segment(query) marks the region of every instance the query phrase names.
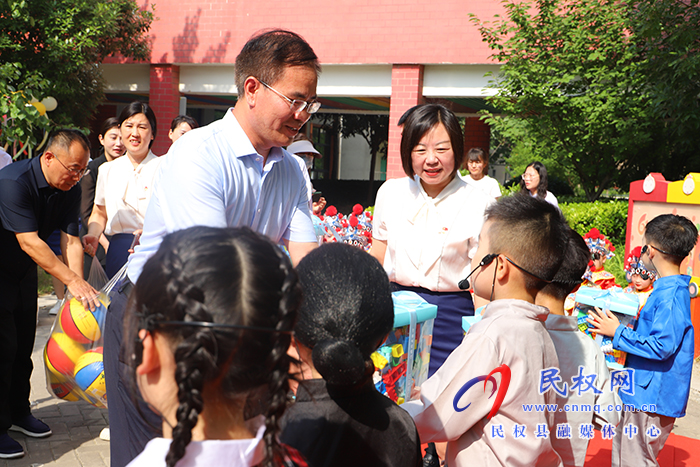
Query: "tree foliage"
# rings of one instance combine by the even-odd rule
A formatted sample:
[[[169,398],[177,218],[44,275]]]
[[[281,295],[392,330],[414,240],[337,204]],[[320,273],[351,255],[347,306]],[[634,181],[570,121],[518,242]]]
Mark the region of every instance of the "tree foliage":
[[[675,29],[643,28],[642,21],[650,14],[641,7],[642,1],[632,5],[612,0],[539,0],[531,2],[504,1],[506,17],[497,16],[493,22],[484,22],[472,15],[472,20],[502,66],[493,84],[499,91],[491,102],[502,113],[486,115],[485,119],[503,135],[538,158],[558,160],[569,172],[569,179],[578,180],[588,200],[596,200],[607,187],[641,177],[659,161],[660,141],[673,141],[666,129],[679,124],[681,116],[692,124],[699,114],[688,111],[680,100],[675,100],[683,112],[672,109],[661,91],[667,88],[657,86],[658,68],[669,64],[671,44],[662,52],[652,50],[659,41],[666,44],[675,36],[685,47],[693,36],[692,29],[686,26]],[[673,73],[679,79],[691,72],[688,65],[678,62]],[[669,13],[659,23],[674,24],[680,20]],[[684,130],[689,142],[697,137]],[[671,3],[676,0],[661,0],[652,4]],[[693,96],[690,89],[685,99]]]
[[[34,95],[42,96],[46,94],[49,84],[40,74],[30,76],[22,84],[19,90],[15,83],[20,81],[23,69],[21,65],[16,63],[0,63],[0,115],[0,147],[8,143],[13,143],[16,157],[28,156],[32,158],[33,150],[37,145],[37,135],[50,129],[51,123],[45,115],[41,115],[38,109],[32,105],[32,99]]]
[[[640,68],[647,77],[653,112],[659,119],[657,143],[652,150],[656,156],[659,171],[663,171],[667,179],[677,179],[692,171],[697,171],[700,164],[700,81],[700,0],[677,0],[649,1],[637,0],[630,3],[630,29],[643,61]]]
[[[58,108],[50,114],[56,124],[82,127],[87,126],[95,109],[104,99],[104,82],[98,64],[113,53],[136,60],[149,60],[150,44],[146,35],[153,19],[152,11],[142,10],[134,0],[0,0],[0,62],[12,68],[11,73],[0,80],[0,94],[9,107],[21,108],[25,97],[40,99],[50,95],[58,101]]]

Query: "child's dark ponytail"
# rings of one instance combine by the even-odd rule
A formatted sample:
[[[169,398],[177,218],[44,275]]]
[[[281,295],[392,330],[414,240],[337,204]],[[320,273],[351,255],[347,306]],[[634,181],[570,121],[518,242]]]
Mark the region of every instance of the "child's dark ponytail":
[[[305,292],[295,329],[295,338],[302,344],[312,350],[312,360],[315,368],[330,385],[347,386],[366,382],[372,373],[373,367],[370,356],[393,327],[393,306],[389,281],[385,271],[378,261],[360,249],[344,244],[333,243],[324,245],[308,254],[296,268]]]

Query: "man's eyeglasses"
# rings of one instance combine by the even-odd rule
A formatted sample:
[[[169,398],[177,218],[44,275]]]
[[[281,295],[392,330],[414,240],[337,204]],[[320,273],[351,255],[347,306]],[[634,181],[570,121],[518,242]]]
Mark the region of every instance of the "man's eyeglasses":
[[[80,169],[69,168],[62,163],[58,157],[54,154],[54,158],[73,176],[76,176],[80,179],[86,175],[89,171],[87,167]]]
[[[272,87],[264,82],[259,80],[264,86],[272,91],[285,100],[290,104],[290,110],[295,113],[304,111],[305,109],[308,114],[313,114],[317,112],[321,107],[321,103],[317,101],[312,102],[308,102],[301,100],[297,100],[289,98]]]

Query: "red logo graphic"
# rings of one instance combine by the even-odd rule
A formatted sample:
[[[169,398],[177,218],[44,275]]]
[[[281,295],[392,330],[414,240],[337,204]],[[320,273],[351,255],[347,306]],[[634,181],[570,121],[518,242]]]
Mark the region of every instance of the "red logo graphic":
[[[491,382],[493,386],[489,399],[493,396],[498,388],[498,392],[487,418],[488,419],[492,418],[496,413],[500,407],[504,399],[508,389],[511,377],[510,369],[507,365],[503,364],[493,370],[487,375],[483,376],[479,376],[468,381],[456,394],[453,402],[453,406],[456,412],[461,412],[467,409],[472,404],[470,403],[463,407],[459,407],[458,403],[462,396],[473,386],[480,381],[484,381],[484,393],[486,389],[487,382]],[[492,375],[495,373],[501,373],[501,384],[500,388]]]

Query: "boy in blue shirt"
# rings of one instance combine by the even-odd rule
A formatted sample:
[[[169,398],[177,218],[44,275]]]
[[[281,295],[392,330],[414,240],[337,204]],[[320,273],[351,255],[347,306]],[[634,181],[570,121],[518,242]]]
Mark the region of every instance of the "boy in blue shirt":
[[[695,246],[699,233],[691,221],[683,216],[668,214],[656,217],[647,224],[641,258],[646,268],[659,274],[654,290],[642,310],[634,330],[622,325],[612,313],[595,312],[588,320],[601,334],[613,337],[613,348],[627,352],[627,367],[635,371],[628,375],[629,387],[623,383],[620,387],[620,396],[624,406],[622,420],[613,438],[612,466],[628,465],[641,466],[658,466],[656,459],[673,427],[675,418],[684,416],[689,395],[694,351],[694,334],[690,313],[689,276],[680,274],[680,264]]]

